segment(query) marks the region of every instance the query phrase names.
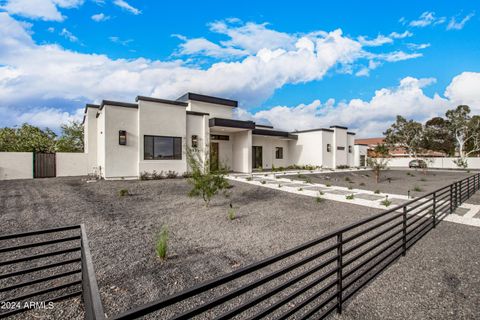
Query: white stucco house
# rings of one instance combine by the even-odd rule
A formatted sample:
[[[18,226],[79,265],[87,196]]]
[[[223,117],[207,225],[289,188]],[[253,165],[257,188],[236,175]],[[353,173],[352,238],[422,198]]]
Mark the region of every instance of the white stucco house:
[[[359,166],[364,165],[367,147],[354,144],[354,133],[347,131],[347,127],[333,126],[327,129],[318,129],[290,132],[277,130],[270,126],[262,125],[252,122],[233,119],[233,111],[238,105],[237,101],[192,93],[188,93],[175,100],[169,100],[140,96],[136,97],[136,103],[131,103],[103,100],[100,105],[88,104],[85,109],[84,121],[85,135],[85,151],[88,155],[88,172],[100,174],[104,179],[137,178],[144,172],[176,171],[181,174],[187,171],[186,146],[200,148],[209,147],[211,156],[234,172],[249,173],[258,168],[286,167],[290,165],[312,165],[333,168],[340,166]]]

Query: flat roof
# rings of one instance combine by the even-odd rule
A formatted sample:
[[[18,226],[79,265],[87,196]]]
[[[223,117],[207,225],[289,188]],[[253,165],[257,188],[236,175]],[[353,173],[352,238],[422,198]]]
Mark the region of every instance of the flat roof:
[[[177,101],[181,101],[185,102],[189,100],[199,101],[208,103],[224,105],[232,107],[238,107],[238,101],[217,97],[205,95],[194,93],[188,92],[177,99]]]
[[[102,100],[101,104],[99,109],[102,110],[105,105],[116,106],[130,108],[138,108],[138,104],[132,103],[123,102],[108,100]]]
[[[335,130],[331,129],[321,128],[318,128],[314,129],[310,129],[306,130],[294,131],[291,133],[303,133],[310,132],[321,131],[332,132]]]
[[[253,129],[252,132],[252,134],[256,135],[273,136],[278,137],[282,137],[297,140],[298,138],[298,136],[297,136],[285,131],[274,130],[260,129]]]
[[[268,125],[256,124],[256,127],[269,128],[273,129],[275,127]]]
[[[330,126],[330,128],[335,128],[347,130],[348,128],[343,126],[333,125],[334,126]]]
[[[205,116],[209,116],[211,114],[207,113],[194,111],[186,111],[187,115]]]
[[[210,118],[209,121],[209,127],[216,127],[214,126],[223,127],[237,128],[248,129],[254,129],[256,124],[252,121],[247,121],[230,119],[220,118]]]
[[[137,103],[140,100],[154,102],[169,104],[186,107],[187,105],[188,107],[188,103],[180,101],[174,100],[163,99],[151,97],[143,96],[137,96],[136,99]]]

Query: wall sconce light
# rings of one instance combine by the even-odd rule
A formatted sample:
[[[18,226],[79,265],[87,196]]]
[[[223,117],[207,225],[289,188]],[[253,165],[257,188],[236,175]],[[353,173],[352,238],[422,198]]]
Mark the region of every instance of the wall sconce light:
[[[124,130],[119,130],[119,145],[126,145],[127,143],[127,132]]]
[[[192,135],[191,138],[191,147],[193,148],[197,148],[198,146],[198,136],[196,135]]]

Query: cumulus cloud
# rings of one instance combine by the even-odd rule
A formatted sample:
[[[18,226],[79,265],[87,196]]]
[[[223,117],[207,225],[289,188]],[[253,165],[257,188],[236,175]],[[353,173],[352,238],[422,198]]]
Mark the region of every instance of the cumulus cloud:
[[[63,28],[60,33],[60,35],[64,37],[71,42],[78,42],[78,38],[74,35],[68,30],[65,28]]]
[[[100,22],[105,21],[110,19],[111,18],[103,13],[97,13],[99,14],[95,14],[91,16],[91,18],[93,21]]]
[[[117,6],[135,15],[137,15],[141,14],[141,11],[138,9],[130,5],[130,4],[123,0],[115,0],[113,3]]]
[[[63,8],[65,9],[78,7],[83,4],[84,0],[7,0],[7,2],[2,6],[0,8],[12,14],[13,14],[32,19],[38,19],[48,21],[63,21],[65,18],[58,9]]]
[[[459,30],[463,29],[465,25],[474,15],[474,13],[471,13],[469,14],[459,21],[456,20],[456,17],[452,17],[449,22],[447,26],[447,30]]]
[[[423,122],[435,116],[444,115],[445,111],[454,107],[459,104],[468,104],[474,113],[480,114],[480,93],[477,89],[480,85],[480,73],[465,72],[453,78],[446,90],[443,97],[436,93],[432,96],[428,96],[423,89],[436,81],[432,78],[419,79],[411,77],[406,77],[399,82],[398,86],[391,88],[384,88],[377,90],[372,98],[368,100],[356,99],[336,103],[332,98],[323,103],[318,100],[296,106],[275,106],[270,109],[252,113],[244,109],[239,109],[237,116],[243,119],[249,119],[260,122],[266,122],[285,130],[306,129],[310,128],[327,127],[331,125],[344,125],[357,132],[359,137],[367,137],[380,136],[389,124],[394,122],[397,114]]]

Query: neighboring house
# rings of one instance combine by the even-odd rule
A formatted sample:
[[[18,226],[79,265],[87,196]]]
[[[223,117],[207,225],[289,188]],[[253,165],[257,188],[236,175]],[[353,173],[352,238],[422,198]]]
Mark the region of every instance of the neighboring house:
[[[158,172],[171,170],[181,174],[187,171],[186,148],[209,148],[213,163],[219,162],[228,167],[230,171],[248,173],[256,169],[267,169],[297,165],[312,165],[333,168],[340,166],[360,166],[365,161],[366,147],[354,144],[354,133],[348,132],[346,127],[332,126],[328,129],[319,129],[291,132],[276,130],[271,126],[260,125],[253,122],[233,119],[233,111],[238,105],[237,101],[192,93],[188,93],[176,100],[169,100],[138,96],[135,103],[129,103],[105,100],[99,105],[88,104],[85,109],[84,123],[85,131],[85,151],[88,155],[89,172],[100,174],[103,178],[137,178],[144,172]]]
[[[377,145],[385,143],[385,138],[380,137],[378,138],[355,139],[355,144],[366,146],[368,149],[368,156],[371,156],[373,150]],[[410,157],[410,156],[404,147],[394,147],[389,149],[389,155],[392,157],[396,157],[400,158],[405,157]],[[441,152],[429,150],[423,150],[417,154],[420,157],[443,157],[447,156],[446,154]]]

